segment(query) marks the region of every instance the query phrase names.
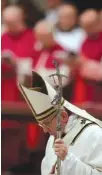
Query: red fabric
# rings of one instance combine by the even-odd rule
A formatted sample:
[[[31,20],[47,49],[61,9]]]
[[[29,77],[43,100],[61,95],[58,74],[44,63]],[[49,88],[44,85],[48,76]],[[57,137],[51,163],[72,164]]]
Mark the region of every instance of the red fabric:
[[[78,75],[76,81],[75,89],[74,94],[73,102],[77,104],[80,103],[87,102],[85,101],[98,102],[102,102],[102,82],[98,83],[97,83],[94,81],[89,81],[84,79]],[[96,60],[100,62],[101,62],[102,54],[102,33],[99,33],[98,38],[96,39],[87,38],[85,41],[82,46],[81,52],[83,56],[87,59],[87,58],[92,60]]]
[[[19,128],[23,125],[21,124],[20,123],[16,121],[12,121],[6,120],[7,121],[2,121],[1,126],[2,128],[6,129],[15,128],[13,129]],[[8,126],[8,124],[9,124],[9,125]]]
[[[19,93],[16,83],[16,74],[13,66],[9,65],[5,63],[3,63],[2,65],[1,63],[1,68],[2,74],[5,74],[6,72],[6,75],[10,73],[11,71],[12,77],[13,78],[8,78],[2,77],[1,82],[1,93],[2,91],[1,96],[1,100],[6,101],[17,101],[18,99]]]
[[[76,80],[76,82],[74,88],[74,97],[72,103],[77,104],[75,105],[79,104],[82,104],[86,99],[86,89],[85,84],[83,80],[79,75]]]
[[[1,53],[4,53],[9,52],[9,54],[11,54],[12,59],[16,59],[15,57],[17,57],[17,59],[22,59],[26,59],[26,57],[30,57],[33,49],[34,40],[35,40],[33,32],[31,29],[26,29],[26,30],[18,35],[14,36],[15,35],[11,35],[8,33],[6,33],[2,35],[1,44],[2,44]],[[5,78],[2,79],[2,100],[10,100],[16,101],[20,100],[19,95],[20,97],[20,94],[17,87],[16,83],[16,76],[5,80]],[[12,66],[8,67],[7,65],[3,64],[2,67],[2,72],[6,72],[7,73],[12,72]],[[14,56],[12,54],[13,52]]]
[[[63,54],[67,53],[66,52],[59,44],[55,43],[55,45],[53,47],[49,48],[43,48],[43,46],[39,46],[41,45],[37,42],[39,41],[36,41],[34,47],[33,53],[34,61],[34,67],[36,70],[36,72],[38,67],[39,69],[39,67],[43,68],[42,67],[48,70],[49,70],[54,68],[53,61],[55,59],[56,59],[60,62],[58,63],[61,63],[63,58]],[[40,63],[38,66],[38,62],[40,61]],[[37,68],[35,67],[37,66]]]
[[[102,33],[98,33],[100,34],[96,37],[98,38],[96,39],[87,38],[83,44],[82,47],[81,51],[84,56],[89,59],[96,60],[100,62],[102,55]]]
[[[36,124],[29,123],[27,126],[27,141],[28,139],[27,143],[27,147],[33,150],[35,148],[36,148],[39,142],[39,139],[41,131],[38,125]]]
[[[2,53],[10,52],[8,53],[11,54],[11,57],[13,56],[13,58],[11,59],[25,59],[28,57],[32,58],[31,55],[32,55],[33,47],[35,40],[34,33],[32,29],[27,29],[21,33],[17,35],[12,35],[8,33],[3,34],[2,37],[1,41],[2,43],[2,47],[1,49]],[[8,79],[2,78],[2,87],[1,85],[2,91],[2,100],[9,101],[18,101],[22,99],[20,97],[21,95],[17,87],[16,80],[16,75],[11,78]],[[37,142],[36,140],[36,136],[38,136],[38,131],[36,126],[34,125],[36,124],[31,124],[31,128],[29,124],[27,130],[27,145],[29,145],[29,149],[33,147],[34,149],[34,144],[35,146]],[[12,66],[8,67],[7,65],[3,64],[2,65],[2,71],[8,73],[12,71]],[[8,127],[10,124],[10,122],[8,122]],[[7,126],[7,122],[5,121],[6,122],[6,126]],[[12,52],[13,54],[12,56]],[[32,131],[33,129],[33,133]],[[3,125],[4,127],[4,124]]]
[[[32,29],[27,29],[21,33],[17,35],[12,35],[8,33],[3,34],[2,37],[2,51],[5,51],[6,49],[11,51],[20,59],[22,59],[26,57],[30,57],[30,56],[32,52],[35,39]]]

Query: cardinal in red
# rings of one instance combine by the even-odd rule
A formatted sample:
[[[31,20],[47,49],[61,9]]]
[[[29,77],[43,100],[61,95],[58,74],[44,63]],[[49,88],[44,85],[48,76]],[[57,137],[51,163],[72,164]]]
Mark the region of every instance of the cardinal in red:
[[[101,19],[98,12],[92,9],[90,10],[86,10],[80,17],[80,23],[83,28],[86,32],[87,33],[87,37],[82,46],[81,53],[81,62],[79,72],[79,76],[77,77],[76,84],[75,88],[76,88],[74,99],[74,102],[81,107],[85,109],[90,113],[95,116],[101,119],[102,119],[101,115],[102,113],[102,34],[100,25],[101,23]]]
[[[63,64],[63,61],[67,58],[68,54],[66,50],[55,41],[53,35],[53,25],[46,21],[42,20],[38,22],[35,27],[34,32],[36,39],[36,41],[34,45],[33,51],[34,63],[34,67],[35,71],[36,71],[43,76],[43,77],[48,79],[47,77],[53,73],[57,72],[56,71],[53,62],[55,60],[57,60],[59,64],[61,73],[65,74],[63,75],[68,75],[68,71],[69,71],[67,66]],[[63,80],[63,86],[66,85],[67,81]]]
[[[3,10],[3,22],[5,23],[6,27],[6,31],[2,36],[1,42],[2,42],[1,54],[2,56],[2,66],[1,64],[2,72],[2,87],[1,85],[2,91],[2,102],[10,102],[14,103],[23,101],[22,100],[21,95],[18,89],[17,85],[17,81],[23,81],[24,76],[26,75],[30,75],[32,70],[33,60],[33,58],[31,57],[35,40],[34,34],[33,30],[27,27],[25,21],[25,17],[23,9],[15,5],[11,6],[9,6]],[[29,149],[34,149],[34,144],[38,143],[37,142],[36,140],[37,138],[36,137],[39,132],[39,127],[33,124],[33,127],[32,124],[27,126],[27,145]]]

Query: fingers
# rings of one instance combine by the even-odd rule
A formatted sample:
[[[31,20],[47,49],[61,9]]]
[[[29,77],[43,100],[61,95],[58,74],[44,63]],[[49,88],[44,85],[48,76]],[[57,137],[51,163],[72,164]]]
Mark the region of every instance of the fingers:
[[[61,160],[64,160],[66,156],[68,151],[67,147],[64,142],[63,140],[59,139],[58,138],[55,142],[54,146],[55,154],[61,158]]]
[[[62,144],[65,142],[61,139],[56,139],[55,142],[55,144],[59,143]]]
[[[66,154],[64,154],[64,153],[60,151],[61,152],[55,152],[55,153],[63,162],[64,158],[65,160]]]
[[[59,139],[56,139],[55,142],[54,146],[55,148],[59,148],[62,144],[64,144],[63,140]]]
[[[66,148],[58,148],[60,149],[55,149],[55,152],[58,156],[59,154],[63,156],[64,154],[65,156],[67,152]]]

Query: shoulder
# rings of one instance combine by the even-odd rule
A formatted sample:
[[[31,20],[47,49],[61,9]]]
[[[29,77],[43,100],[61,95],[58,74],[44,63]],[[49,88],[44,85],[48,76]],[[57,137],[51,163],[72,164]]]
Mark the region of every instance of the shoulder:
[[[96,142],[97,140],[97,142],[101,140],[102,140],[102,127],[101,129],[98,125],[94,124],[92,125],[91,125],[85,128],[82,133],[81,136],[81,138],[83,138],[89,142],[91,143],[92,142]]]
[[[28,28],[26,29],[26,33],[31,34],[33,34],[34,31],[32,30],[34,29]]]
[[[35,39],[35,31],[34,33],[33,29],[27,28],[24,33],[24,36],[34,39]]]
[[[87,127],[79,134],[74,143],[74,144],[71,149],[73,149],[77,155],[86,154],[84,155],[90,156],[90,154],[94,152],[96,150],[98,151],[96,152],[101,152],[102,150],[102,130],[98,125],[92,124],[94,125],[91,125]]]
[[[2,39],[7,38],[9,36],[7,32],[4,32],[1,36]]]

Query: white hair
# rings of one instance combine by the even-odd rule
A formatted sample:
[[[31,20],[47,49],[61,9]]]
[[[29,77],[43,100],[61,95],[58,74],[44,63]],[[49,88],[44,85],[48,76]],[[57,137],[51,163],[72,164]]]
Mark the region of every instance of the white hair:
[[[3,18],[8,18],[8,17],[12,18],[16,16],[21,15],[23,16],[24,14],[24,12],[22,8],[16,5],[11,5],[7,7],[3,10]]]
[[[37,31],[41,31],[42,27],[47,33],[52,33],[54,29],[54,24],[45,20],[41,20],[37,22],[35,27],[34,30]]]

